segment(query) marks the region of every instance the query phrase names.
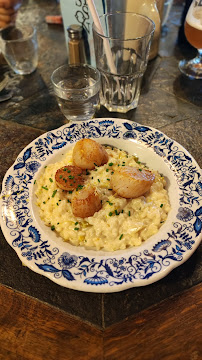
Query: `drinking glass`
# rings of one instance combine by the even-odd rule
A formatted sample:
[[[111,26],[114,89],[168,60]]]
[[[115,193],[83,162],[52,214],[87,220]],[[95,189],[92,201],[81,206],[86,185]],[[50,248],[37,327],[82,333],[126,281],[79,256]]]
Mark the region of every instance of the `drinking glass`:
[[[189,43],[198,50],[198,56],[191,60],[181,60],[179,63],[179,68],[181,72],[187,76],[192,79],[202,79],[202,1],[194,0],[191,4],[186,16],[185,23],[184,27],[185,35]]]
[[[96,111],[99,107],[100,76],[99,71],[91,66],[86,64],[76,64],[74,65],[63,65],[56,69],[52,74],[51,78],[58,104],[61,110],[65,117],[69,120],[81,121],[93,118]]]
[[[142,78],[147,67],[152,37],[155,29],[154,22],[147,17],[139,14],[126,12],[125,13],[117,12],[118,13],[103,14],[100,18],[102,29],[98,28],[93,23],[93,31],[96,65],[101,74],[101,81],[100,102],[110,111],[125,113],[137,107],[140,93]]]
[[[36,69],[38,62],[38,54],[37,33],[35,28],[29,25],[12,25],[5,28],[0,31],[0,47],[3,54],[9,66],[13,69],[15,73],[22,75],[30,74]]]

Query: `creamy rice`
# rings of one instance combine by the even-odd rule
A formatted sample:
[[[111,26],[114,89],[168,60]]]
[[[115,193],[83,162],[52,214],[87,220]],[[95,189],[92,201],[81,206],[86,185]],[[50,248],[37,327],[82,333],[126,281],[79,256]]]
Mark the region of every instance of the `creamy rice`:
[[[58,188],[55,182],[55,174],[58,169],[67,165],[72,165],[72,150],[67,153],[63,156],[63,160],[47,166],[40,177],[36,182],[36,194],[41,218],[47,226],[56,231],[64,240],[69,242],[74,245],[98,250],[103,249],[109,251],[113,251],[139,245],[153,235],[157,233],[159,229],[165,221],[170,210],[169,200],[167,190],[165,189],[166,183],[165,178],[155,171],[151,171],[155,174],[155,180],[150,189],[145,195],[135,199],[127,199],[117,196],[110,188],[110,180],[114,169],[118,166],[131,166],[139,168],[145,168],[145,166],[138,161],[136,157],[116,148],[105,147],[109,157],[108,163],[93,170],[88,170],[85,181],[97,188],[102,200],[102,208],[91,217],[85,218],[77,218],[72,214],[71,201],[72,193]]]

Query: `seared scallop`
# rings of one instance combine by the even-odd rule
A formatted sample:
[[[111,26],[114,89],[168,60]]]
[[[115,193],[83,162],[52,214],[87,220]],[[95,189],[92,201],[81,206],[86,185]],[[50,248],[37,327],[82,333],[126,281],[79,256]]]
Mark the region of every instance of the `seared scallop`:
[[[71,205],[72,203],[72,210],[73,214],[77,217],[85,218],[86,217],[93,216],[95,212],[99,211],[101,209],[102,205],[100,196],[95,188],[90,185],[89,185],[79,190],[74,192],[72,196]]]
[[[65,166],[57,170],[55,177],[56,185],[63,190],[69,191],[73,190],[77,188],[84,183],[83,172],[82,174],[82,169],[76,166],[68,165],[70,166]]]
[[[144,169],[139,169],[134,167],[126,166],[125,167],[117,168],[119,169],[115,170],[111,178],[111,186],[114,191],[120,196],[126,198],[136,198],[140,196],[145,194],[150,188],[153,182],[154,182],[155,176],[151,171]]]
[[[100,166],[108,162],[108,155],[106,151],[102,145],[91,139],[82,139],[77,142],[74,147],[73,152],[73,164],[83,169],[87,169],[91,170],[95,168],[95,166]]]

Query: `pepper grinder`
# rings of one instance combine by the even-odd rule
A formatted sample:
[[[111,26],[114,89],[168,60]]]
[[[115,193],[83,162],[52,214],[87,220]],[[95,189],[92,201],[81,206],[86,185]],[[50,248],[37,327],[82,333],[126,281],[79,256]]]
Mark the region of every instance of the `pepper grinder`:
[[[75,64],[86,63],[85,50],[83,38],[82,34],[82,30],[83,30],[82,26],[76,24],[72,24],[74,25],[71,25],[67,28],[69,40],[68,42],[69,56],[69,64]]]

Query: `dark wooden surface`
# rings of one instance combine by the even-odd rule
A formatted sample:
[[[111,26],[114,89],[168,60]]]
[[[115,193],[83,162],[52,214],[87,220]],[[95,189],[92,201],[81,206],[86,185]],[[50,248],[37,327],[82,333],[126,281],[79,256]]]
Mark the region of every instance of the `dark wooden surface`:
[[[200,360],[202,356],[202,344],[201,340],[202,328],[202,286],[198,285],[157,305],[140,313],[121,323],[112,326],[104,331],[83,322],[77,318],[73,317],[62,311],[0,285],[0,360],[56,360],[68,360],[72,359],[83,360],[157,360]]]
[[[46,278],[35,273],[22,265],[14,251],[8,244],[0,230],[0,360],[20,359],[87,359],[162,360],[178,359],[197,360],[202,359],[201,337],[202,249],[201,245],[188,261],[170,273],[167,277],[156,283],[142,288],[134,288],[123,292],[107,294],[84,293],[61,287]],[[39,46],[39,64],[36,72],[28,76],[17,76],[5,65],[0,65],[0,77],[7,72],[10,78],[10,86],[13,91],[12,99],[0,104],[0,184],[6,171],[10,167],[21,150],[40,134],[65,124],[66,120],[59,110],[51,86],[50,77],[53,70],[67,61],[64,33],[62,26],[45,24],[45,14],[58,14],[60,10],[56,0],[25,0],[18,16],[18,22],[28,21],[37,26]],[[189,81],[178,72],[178,61],[185,56],[191,57],[194,50],[177,44],[177,36],[182,10],[181,4],[173,8],[168,24],[163,30],[158,58],[149,63],[143,86],[139,104],[137,109],[121,116],[158,129],[184,146],[201,166],[202,81]],[[120,114],[111,113],[102,108],[96,117],[121,117]]]

